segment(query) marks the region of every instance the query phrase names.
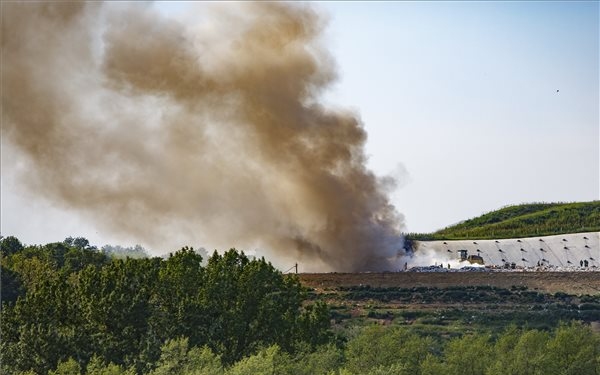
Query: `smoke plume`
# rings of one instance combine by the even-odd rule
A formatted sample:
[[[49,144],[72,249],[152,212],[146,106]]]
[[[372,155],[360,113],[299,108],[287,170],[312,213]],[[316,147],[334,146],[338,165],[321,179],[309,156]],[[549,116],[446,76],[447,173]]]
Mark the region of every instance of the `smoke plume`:
[[[190,24],[165,17],[148,4],[80,2],[25,2],[2,4],[2,136],[21,153],[29,168],[20,178],[21,184],[37,195],[77,211],[106,230],[136,238],[154,248],[199,243],[223,249],[228,247],[268,249],[280,259],[297,260],[305,269],[347,271],[392,269],[401,246],[402,218],[388,200],[381,181],[365,167],[366,134],[357,114],[318,103],[323,91],[336,79],[335,65],[323,45],[321,34],[327,22],[309,5],[267,2],[215,4],[198,9],[197,21]]]

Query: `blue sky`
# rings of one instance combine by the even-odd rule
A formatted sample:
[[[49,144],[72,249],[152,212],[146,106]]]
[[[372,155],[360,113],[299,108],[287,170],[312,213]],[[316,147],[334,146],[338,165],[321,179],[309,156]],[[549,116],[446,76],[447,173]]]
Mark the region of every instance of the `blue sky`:
[[[367,148],[371,167],[379,174],[393,171],[400,162],[408,172],[405,185],[393,194],[393,202],[406,217],[407,231],[430,231],[508,204],[536,201],[578,201],[599,199],[598,62],[598,2],[331,2],[319,4],[331,17],[327,38],[339,66],[340,80],[327,100],[356,108],[360,112],[369,136]]]
[[[367,151],[370,167],[379,175],[392,174],[400,177],[400,187],[391,195],[392,201],[405,216],[407,231],[428,232],[509,204],[537,201],[584,201],[600,199],[599,80],[599,3],[591,1],[469,2],[316,2],[311,5],[330,20],[322,41],[334,57],[338,67],[339,79],[323,97],[330,105],[354,109],[361,117],[368,135]],[[105,233],[98,237],[93,227],[46,203],[23,197],[17,187],[3,181],[3,216],[12,210],[22,210],[24,220],[3,221],[2,232],[17,235],[27,243],[48,242],[79,234],[99,245],[112,241]],[[155,3],[160,11],[169,16],[190,18],[191,3]],[[31,226],[45,228],[32,235]]]

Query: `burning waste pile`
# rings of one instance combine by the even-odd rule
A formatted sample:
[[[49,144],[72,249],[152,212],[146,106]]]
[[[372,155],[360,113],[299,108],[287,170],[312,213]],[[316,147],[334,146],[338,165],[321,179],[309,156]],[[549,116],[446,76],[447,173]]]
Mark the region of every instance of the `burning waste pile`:
[[[318,101],[321,95],[336,78],[336,68],[320,37],[327,23],[309,4],[258,2],[253,3],[197,4],[197,12],[185,22],[165,17],[146,3],[48,2],[13,2],[3,4],[2,143],[19,162],[9,170],[28,192],[78,214],[97,225],[99,230],[135,239],[154,249],[171,249],[198,242],[214,248],[262,248],[281,264],[297,260],[308,271],[355,271],[398,270],[403,262],[401,231],[404,219],[389,202],[383,181],[366,168],[365,144],[367,136],[358,116],[349,110],[327,107]]]

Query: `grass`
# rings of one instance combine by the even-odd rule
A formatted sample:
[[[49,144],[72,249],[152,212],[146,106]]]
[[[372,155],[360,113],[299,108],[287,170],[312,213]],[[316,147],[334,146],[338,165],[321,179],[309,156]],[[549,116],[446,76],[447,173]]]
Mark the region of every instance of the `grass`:
[[[537,203],[508,206],[447,227],[432,233],[407,233],[407,240],[449,240],[517,238],[575,233],[600,231],[600,200],[591,202],[561,203]]]

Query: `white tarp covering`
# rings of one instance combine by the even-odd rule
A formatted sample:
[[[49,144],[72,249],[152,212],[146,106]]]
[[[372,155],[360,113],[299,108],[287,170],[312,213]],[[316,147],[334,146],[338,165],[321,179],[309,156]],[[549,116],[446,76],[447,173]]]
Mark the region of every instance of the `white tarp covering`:
[[[455,268],[470,264],[466,262],[460,262],[459,250],[467,250],[468,255],[478,255],[482,257],[486,266],[493,266],[502,267],[506,264],[514,263],[519,268],[523,267],[527,268],[536,267],[567,269],[581,269],[600,270],[600,232],[569,234],[539,237],[490,240],[425,241],[414,241],[414,265],[422,266],[435,264],[450,265]]]

